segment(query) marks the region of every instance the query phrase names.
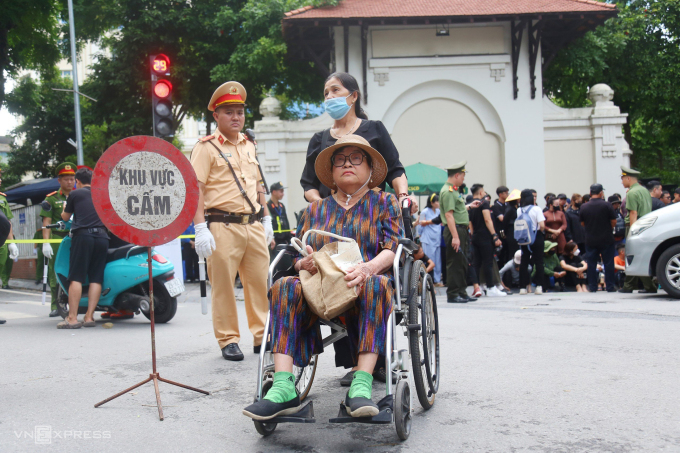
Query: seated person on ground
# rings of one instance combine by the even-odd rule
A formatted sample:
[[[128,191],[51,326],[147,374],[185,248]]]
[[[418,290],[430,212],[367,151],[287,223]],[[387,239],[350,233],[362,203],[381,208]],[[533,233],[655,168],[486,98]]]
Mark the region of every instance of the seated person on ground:
[[[350,388],[345,397],[345,404],[348,414],[355,417],[375,416],[380,412],[371,399],[374,368],[379,355],[385,355],[387,324],[392,309],[393,287],[392,267],[399,240],[403,235],[403,223],[397,198],[391,194],[374,190],[385,178],[387,166],[383,157],[362,138],[355,135],[346,135],[320,153],[316,159],[315,170],[320,182],[334,190],[333,196],[310,203],[301,218],[295,236],[301,238],[307,230],[318,229],[355,239],[365,262],[349,269],[345,279],[349,287],[359,287],[358,297],[353,307],[343,313],[350,345],[356,368]],[[296,391],[293,365],[305,367],[313,355],[323,352],[322,339],[316,326],[318,318],[311,310],[304,298],[299,276],[279,278],[269,290],[271,317],[271,345],[274,358],[275,371],[273,385],[263,399],[245,408],[243,414],[256,420],[268,420],[278,415],[293,414],[301,410],[300,398]],[[295,259],[294,269],[299,273],[302,268],[313,274],[317,272],[311,254],[336,239],[312,233],[306,245],[309,256]]]
[[[556,253],[557,249],[557,243],[549,241],[545,241],[544,246],[544,268],[543,270],[546,278],[544,283],[549,287],[560,291],[564,291],[564,277],[566,276],[566,272],[561,268],[559,259]],[[536,274],[536,269],[534,269],[531,275],[533,280]]]
[[[587,264],[580,256],[578,247],[573,241],[565,245],[564,253],[559,264],[566,273],[564,280],[566,287],[571,288],[575,288],[577,292],[588,292],[586,278]]]
[[[617,255],[614,259],[614,261],[618,286],[622,287],[626,276],[625,273],[625,268],[626,264],[625,259],[625,244],[621,243],[616,245]]]
[[[522,254],[521,250],[517,250],[514,255],[513,259],[509,260],[499,271],[501,278],[503,287],[507,290],[511,288],[520,288],[520,281],[519,272]],[[528,267],[529,272],[533,271],[530,263]]]

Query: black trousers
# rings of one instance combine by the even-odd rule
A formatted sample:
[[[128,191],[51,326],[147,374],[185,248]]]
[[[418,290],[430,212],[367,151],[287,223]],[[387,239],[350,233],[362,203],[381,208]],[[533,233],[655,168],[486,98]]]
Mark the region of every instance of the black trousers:
[[[597,263],[601,255],[604,268],[606,289],[613,292],[616,288],[615,271],[614,259],[616,254],[614,243],[609,245],[596,247],[590,246],[586,246],[586,259],[588,267],[587,274],[588,287],[591,292],[597,291],[598,283],[598,278]]]
[[[198,256],[195,250],[190,243],[181,243],[182,256],[182,260],[185,262],[186,280],[199,280],[199,271]]]
[[[534,244],[527,246],[525,245],[521,246],[522,254],[520,269],[520,289],[526,288],[530,281],[530,274],[528,270],[528,265],[531,263],[535,273],[534,283],[535,282],[537,286],[545,287],[544,282],[544,243],[545,241],[543,232],[538,229],[535,239]]]
[[[493,265],[494,255],[494,249],[491,238],[487,235],[473,234],[472,238],[473,256],[473,265],[478,279],[477,283],[481,283],[479,281],[482,275],[482,270],[485,277],[485,281],[489,287],[494,286],[492,283],[494,279]]]

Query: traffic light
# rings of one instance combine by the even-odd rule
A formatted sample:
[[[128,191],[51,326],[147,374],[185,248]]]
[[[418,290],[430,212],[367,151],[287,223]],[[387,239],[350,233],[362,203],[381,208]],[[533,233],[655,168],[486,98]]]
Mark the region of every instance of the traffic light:
[[[174,136],[174,126],[172,114],[172,85],[169,79],[171,72],[171,66],[170,59],[164,54],[150,55],[150,63],[152,98],[153,132],[154,137],[170,137]]]

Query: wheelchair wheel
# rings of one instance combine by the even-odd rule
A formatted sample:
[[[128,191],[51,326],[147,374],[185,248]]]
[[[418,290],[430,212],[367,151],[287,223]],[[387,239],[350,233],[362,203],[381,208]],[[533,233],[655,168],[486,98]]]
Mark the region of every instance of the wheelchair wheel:
[[[296,387],[300,396],[300,401],[303,401],[310,391],[314,379],[318,361],[318,355],[313,355],[309,363],[306,367],[300,368],[296,366],[293,367],[293,373],[295,376]]]
[[[400,440],[404,440],[408,439],[410,432],[412,419],[411,414],[411,398],[409,385],[407,380],[399,380],[396,387],[394,402],[394,407],[395,425],[398,436]]]
[[[409,286],[409,325],[419,325],[419,329],[410,330],[410,349],[414,382],[418,398],[423,409],[428,410],[433,406],[438,387],[440,367],[439,360],[439,338],[437,308],[434,287],[431,277],[427,274],[424,264],[420,261],[415,261],[411,270]]]
[[[277,427],[277,423],[269,423],[253,420],[254,425],[257,432],[261,435],[266,437],[272,434]],[[273,384],[273,380],[267,380],[263,385],[262,392],[262,396],[266,395],[267,391],[271,388]]]

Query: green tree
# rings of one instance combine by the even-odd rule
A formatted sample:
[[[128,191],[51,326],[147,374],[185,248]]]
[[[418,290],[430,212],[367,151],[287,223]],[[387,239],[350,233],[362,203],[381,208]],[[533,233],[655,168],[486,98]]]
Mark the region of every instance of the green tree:
[[[58,23],[60,4],[54,0],[6,0],[2,2],[0,17],[0,107],[5,102],[5,74],[11,77],[16,77],[20,70],[35,69],[45,73],[49,72],[60,58],[58,47],[59,28]]]
[[[587,104],[587,88],[601,82],[609,84],[615,91],[614,102],[630,116],[623,130],[633,152],[632,164],[642,170],[646,176],[661,176],[664,183],[680,183],[680,117],[677,113],[677,107],[680,103],[680,85],[676,82],[680,76],[680,4],[679,0],[633,1],[618,2],[619,16],[610,20],[603,26],[589,33],[560,53],[545,73],[544,89],[558,104],[568,107],[581,107]]]
[[[52,177],[55,167],[75,150],[67,141],[75,138],[73,99],[70,93],[55,91],[51,88],[68,89],[72,87],[71,80],[58,77],[54,69],[52,74],[40,84],[29,76],[22,77],[12,92],[7,95],[6,103],[9,111],[24,118],[23,122],[13,131],[13,135],[21,138],[21,144],[13,147],[9,160],[8,173],[19,177],[34,171],[37,177]]]

